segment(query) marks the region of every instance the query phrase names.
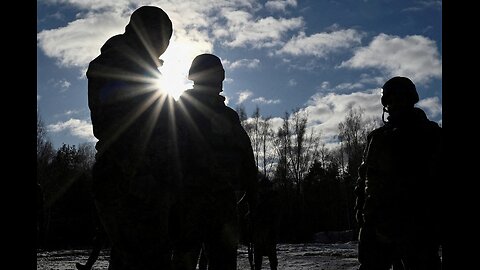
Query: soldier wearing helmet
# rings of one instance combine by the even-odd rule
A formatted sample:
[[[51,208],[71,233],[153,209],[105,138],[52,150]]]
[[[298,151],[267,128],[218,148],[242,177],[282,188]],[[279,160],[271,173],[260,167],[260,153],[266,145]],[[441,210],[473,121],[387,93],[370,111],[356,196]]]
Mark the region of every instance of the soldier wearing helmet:
[[[183,173],[182,190],[175,212],[176,228],[173,258],[174,269],[195,269],[200,250],[203,244],[208,263],[208,269],[236,270],[237,250],[239,242],[239,235],[237,207],[238,201],[244,194],[250,204],[255,204],[255,187],[257,171],[250,139],[241,124],[238,114],[224,103],[225,99],[221,94],[225,71],[219,58],[212,54],[201,54],[193,59],[188,78],[194,82],[193,89],[186,90],[178,100],[176,113]]]
[[[405,77],[394,77],[385,83],[381,90],[381,102],[384,108],[384,113],[387,112],[390,116],[394,118],[403,113],[413,108],[415,104],[419,101],[419,97],[415,86],[411,80]],[[385,122],[383,113],[382,120]]]
[[[439,247],[441,243],[441,223],[440,212],[442,201],[441,153],[442,135],[438,124],[428,119],[424,111],[414,105],[420,100],[414,83],[406,77],[393,77],[383,84],[381,102],[389,116],[382,127],[374,130],[369,134],[362,164],[359,168],[355,192],[357,199],[355,208],[357,220],[360,226],[358,254],[361,269],[390,269],[392,265],[406,269],[440,269]]]
[[[172,156],[168,152],[170,141],[168,134],[170,118],[168,108],[163,102],[173,102],[174,99],[162,97],[154,82],[160,76],[158,68],[161,62],[159,58],[167,49],[172,33],[172,22],[163,10],[154,6],[142,6],[132,13],[124,33],[110,37],[101,48],[100,55],[90,62],[86,75],[88,79],[88,100],[94,136],[98,139],[96,146],[97,153],[92,173],[94,198],[99,217],[105,229],[112,247],[110,265],[109,269],[115,270],[120,269],[169,269],[171,251],[168,241],[168,219],[171,202],[171,184],[176,182],[174,170],[170,168]]]

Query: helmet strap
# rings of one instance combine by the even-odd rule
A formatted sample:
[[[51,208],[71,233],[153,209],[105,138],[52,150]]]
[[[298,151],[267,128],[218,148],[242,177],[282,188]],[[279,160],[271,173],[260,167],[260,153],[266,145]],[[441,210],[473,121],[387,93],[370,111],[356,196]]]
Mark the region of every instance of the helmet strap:
[[[386,111],[388,114],[388,111],[386,107],[384,105],[382,113],[382,122],[385,124],[389,122],[387,121],[386,121],[384,117]]]

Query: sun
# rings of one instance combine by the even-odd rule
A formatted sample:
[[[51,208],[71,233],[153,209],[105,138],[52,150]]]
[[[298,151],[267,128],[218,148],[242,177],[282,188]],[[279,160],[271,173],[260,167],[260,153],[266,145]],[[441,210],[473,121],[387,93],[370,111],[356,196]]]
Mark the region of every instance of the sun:
[[[170,95],[176,100],[178,100],[179,96],[186,90],[191,87],[187,79],[186,81],[186,75],[181,66],[170,65],[166,64],[159,68],[161,75],[157,79],[155,83],[158,90],[162,92]]]
[[[187,79],[188,71],[194,57],[202,51],[202,50],[187,40],[180,40],[177,38],[171,42],[164,54],[160,57],[163,61],[163,65],[158,68],[161,74],[157,81],[158,89],[167,93],[172,96],[176,100],[178,100],[179,96],[186,90],[192,87],[193,82]]]

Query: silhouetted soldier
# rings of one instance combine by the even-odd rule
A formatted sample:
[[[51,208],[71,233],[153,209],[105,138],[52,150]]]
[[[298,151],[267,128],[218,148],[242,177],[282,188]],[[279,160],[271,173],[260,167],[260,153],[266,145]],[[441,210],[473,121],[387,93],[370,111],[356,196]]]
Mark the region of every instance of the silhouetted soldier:
[[[254,265],[256,270],[262,269],[262,264],[263,256],[267,256],[269,261],[270,269],[275,270],[277,269],[278,263],[276,247],[277,243],[278,210],[277,195],[271,182],[268,179],[264,178],[260,181],[258,188],[258,198],[257,205],[254,211],[253,220],[253,234],[252,239],[253,243]]]
[[[171,21],[168,16],[162,9],[152,6],[142,6],[133,12],[123,34],[113,36],[102,46],[100,55],[91,62],[87,70],[88,86],[88,104],[90,109],[94,135],[98,139],[96,159],[93,169],[93,189],[96,206],[112,247],[110,265],[112,270],[123,269],[166,269],[170,262],[170,248],[168,242],[168,218],[172,199],[171,184],[176,181],[169,149],[171,142],[168,135],[170,126],[168,106],[174,100],[157,89],[156,82],[161,75],[157,68],[161,62],[159,58],[167,48],[173,31]]]
[[[225,98],[219,94],[223,91],[222,84],[225,77],[225,72],[219,58],[211,54],[203,54],[198,56],[193,60],[189,73],[189,77],[194,83],[193,89],[186,90],[180,97],[177,105],[180,142],[182,143],[183,179],[183,188],[178,211],[178,225],[177,240],[173,254],[174,268],[179,269],[195,269],[200,250],[203,242],[208,262],[208,270],[235,270],[237,261],[238,233],[237,201],[245,192],[249,202],[255,203],[254,192],[257,170],[249,137],[241,125],[239,117],[235,111],[224,104]]]
[[[381,102],[385,110],[389,115],[383,126],[371,132],[368,136],[368,143],[363,162],[359,169],[359,176],[356,188],[357,200],[357,219],[361,227],[359,237],[359,255],[360,269],[388,269],[396,262],[401,262],[404,269],[440,269],[439,249],[441,238],[441,222],[440,217],[443,183],[440,171],[442,135],[440,127],[434,122],[429,120],[421,109],[413,107],[419,100],[415,85],[410,79],[403,77],[393,77],[383,85]]]

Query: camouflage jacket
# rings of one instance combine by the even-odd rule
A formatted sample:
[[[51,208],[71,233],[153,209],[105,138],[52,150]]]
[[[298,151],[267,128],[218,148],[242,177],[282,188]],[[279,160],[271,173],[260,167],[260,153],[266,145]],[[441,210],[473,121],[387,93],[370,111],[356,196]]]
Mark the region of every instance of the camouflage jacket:
[[[184,175],[184,184],[187,189],[198,190],[205,192],[213,192],[227,189],[247,193],[249,203],[254,203],[256,194],[256,182],[257,170],[249,137],[241,125],[238,114],[232,109],[225,105],[223,96],[196,89],[191,89],[184,92],[179,99],[177,107],[179,111],[176,115],[179,126],[179,142],[182,146],[182,160]]]
[[[116,35],[108,40],[102,47],[100,55],[90,62],[86,75],[88,79],[88,105],[90,110],[94,136],[98,139],[96,146],[97,152],[96,161],[97,169],[104,170],[103,175],[111,175],[110,179],[112,183],[104,188],[108,189],[117,183],[133,190],[148,190],[148,187],[129,187],[132,183],[142,185],[148,182],[152,183],[169,175],[171,142],[171,126],[169,106],[164,102],[173,102],[171,98],[164,99],[156,86],[155,81],[160,76],[156,62],[145,49],[129,40],[123,35]],[[143,184],[139,181],[131,181],[136,177],[142,177],[146,179]]]
[[[425,237],[437,233],[444,190],[444,184],[442,180],[442,138],[441,129],[435,122],[428,120],[422,109],[414,108],[411,112],[371,132],[368,136],[368,143],[364,156],[363,162],[359,169],[359,175],[355,192],[357,196],[356,212],[360,225],[375,227],[377,235],[389,240],[404,240],[421,235]]]

